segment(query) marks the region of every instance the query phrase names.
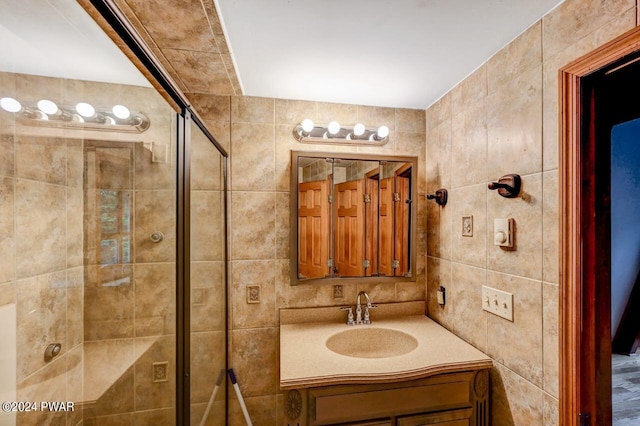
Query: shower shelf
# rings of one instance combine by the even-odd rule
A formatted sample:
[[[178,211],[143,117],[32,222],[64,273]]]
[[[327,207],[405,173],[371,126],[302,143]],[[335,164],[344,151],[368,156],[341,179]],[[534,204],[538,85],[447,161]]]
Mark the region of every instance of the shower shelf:
[[[132,367],[135,363],[155,342],[158,338],[148,338],[136,339],[131,338],[127,339],[121,339],[98,341],[88,341],[84,343],[84,392],[83,403],[95,403],[128,369]]]
[[[67,399],[77,405],[90,406],[98,401],[136,362],[143,354],[151,348],[159,337],[150,337],[148,338],[138,338],[114,339],[99,341],[88,341],[83,343],[83,357],[72,357],[79,361],[64,374],[57,374],[45,380],[39,380],[28,383],[20,390],[20,394],[29,395],[36,399],[46,400],[48,393],[51,389],[64,389],[67,385],[68,376],[73,377],[83,377],[84,386],[73,386],[73,390]],[[61,362],[66,352],[50,362]]]

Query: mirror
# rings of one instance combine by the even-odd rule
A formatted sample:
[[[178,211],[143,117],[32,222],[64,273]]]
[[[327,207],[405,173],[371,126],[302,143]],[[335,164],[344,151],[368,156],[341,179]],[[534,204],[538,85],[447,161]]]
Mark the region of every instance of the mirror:
[[[415,281],[415,257],[413,248],[415,240],[416,194],[417,158],[365,155],[306,152],[292,152],[291,271],[292,284],[323,282],[327,280],[346,279],[359,282],[379,282]]]

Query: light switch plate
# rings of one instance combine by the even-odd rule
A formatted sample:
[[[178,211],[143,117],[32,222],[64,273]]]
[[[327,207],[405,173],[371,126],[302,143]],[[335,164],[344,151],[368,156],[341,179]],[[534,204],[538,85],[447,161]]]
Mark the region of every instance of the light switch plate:
[[[482,305],[484,310],[513,322],[513,294],[486,286],[482,286]]]
[[[512,218],[495,218],[494,221],[494,244],[498,246],[512,248],[513,246],[513,231],[514,227]]]

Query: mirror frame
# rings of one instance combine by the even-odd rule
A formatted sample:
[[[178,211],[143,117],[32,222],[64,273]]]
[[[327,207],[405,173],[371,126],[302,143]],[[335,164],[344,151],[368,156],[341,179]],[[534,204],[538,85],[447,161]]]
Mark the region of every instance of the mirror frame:
[[[290,215],[290,273],[291,285],[312,284],[372,284],[406,282],[413,282],[417,281],[416,265],[418,197],[418,179],[419,175],[418,164],[418,157],[412,156],[399,156],[332,152],[306,151],[291,151]],[[319,158],[317,159],[336,158],[348,160],[371,161],[389,161],[410,163],[412,168],[412,174],[415,178],[411,190],[411,196],[410,249],[411,277],[397,276],[328,277],[299,280],[298,275],[298,171],[298,157]]]

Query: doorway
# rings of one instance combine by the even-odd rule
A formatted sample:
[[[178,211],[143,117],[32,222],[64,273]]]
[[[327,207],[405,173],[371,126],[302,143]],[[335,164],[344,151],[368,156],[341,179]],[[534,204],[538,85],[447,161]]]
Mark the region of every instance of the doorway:
[[[596,194],[584,199],[593,205],[583,204],[583,214],[595,213],[593,247],[587,260],[594,266],[582,266],[593,273],[593,300],[583,301],[583,309],[593,309],[598,330],[598,342],[594,347],[601,358],[596,364],[597,409],[600,414],[598,424],[626,424],[640,417],[640,407],[634,410],[626,406],[640,395],[640,391],[625,372],[636,364],[626,364],[622,357],[630,355],[639,326],[632,316],[634,308],[626,306],[638,275],[640,258],[640,226],[636,225],[637,214],[640,209],[640,186],[636,177],[640,164],[640,153],[636,143],[640,136],[640,108],[635,101],[640,93],[636,80],[640,72],[640,54],[634,53],[584,78],[582,82],[583,122],[583,144],[589,152],[583,160],[583,169]],[[631,332],[634,336],[627,345],[623,341]]]
[[[614,126],[640,116],[640,110],[631,102],[638,94],[631,76],[639,74],[640,31],[635,29],[565,67],[560,72],[562,101],[561,140],[560,154],[561,160],[561,256],[563,291],[561,312],[562,324],[561,342],[562,423],[566,425],[612,425],[611,310],[611,245],[612,239],[611,216],[611,133]]]

